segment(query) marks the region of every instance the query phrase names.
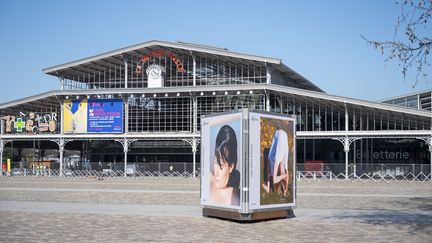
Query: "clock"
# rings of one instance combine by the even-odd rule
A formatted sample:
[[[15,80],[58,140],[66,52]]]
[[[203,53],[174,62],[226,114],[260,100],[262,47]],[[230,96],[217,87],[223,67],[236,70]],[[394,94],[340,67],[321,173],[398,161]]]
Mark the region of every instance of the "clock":
[[[156,79],[160,77],[162,73],[162,71],[161,67],[156,65],[153,65],[148,68],[147,73],[152,79]]]
[[[163,79],[162,73],[165,71],[163,67],[159,65],[155,64],[150,64],[146,70],[146,73],[148,77],[148,87],[162,87]]]

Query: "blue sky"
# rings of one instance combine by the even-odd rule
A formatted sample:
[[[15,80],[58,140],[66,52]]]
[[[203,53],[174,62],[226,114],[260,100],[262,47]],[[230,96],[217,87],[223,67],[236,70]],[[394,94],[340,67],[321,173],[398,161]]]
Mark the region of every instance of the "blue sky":
[[[43,74],[41,69],[150,40],[182,41],[228,48],[233,51],[279,58],[287,65],[316,84],[328,93],[338,95],[369,100],[375,100],[428,89],[432,89],[432,82],[419,84],[413,89],[413,79],[404,81],[397,63],[384,63],[384,56],[366,44],[361,38],[361,33],[370,39],[379,40],[392,39],[394,25],[401,9],[390,0],[384,1],[369,0],[357,1],[330,0],[322,1],[248,1],[244,0],[192,1],[144,1],[132,0],[112,1],[108,0],[78,1],[14,1],[0,0],[0,73],[0,103],[9,101],[60,88],[57,78]],[[432,80],[432,73],[429,68],[430,80]]]

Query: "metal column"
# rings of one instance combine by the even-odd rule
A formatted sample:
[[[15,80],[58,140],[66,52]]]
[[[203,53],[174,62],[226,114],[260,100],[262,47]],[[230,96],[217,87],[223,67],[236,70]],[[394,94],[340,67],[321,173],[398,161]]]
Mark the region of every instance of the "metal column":
[[[191,144],[192,151],[193,161],[192,159],[193,167],[193,171],[192,175],[194,179],[196,176],[196,154],[198,146],[200,142],[200,140],[195,138],[191,138],[193,139],[183,139],[183,141],[187,142],[190,146]]]
[[[196,158],[197,146],[196,139],[193,139],[192,147],[193,161],[193,178],[197,177],[196,176]]]
[[[59,172],[59,176],[63,176],[63,158],[64,148],[66,144],[73,140],[66,140],[62,138],[57,139],[51,140],[51,141],[56,143],[59,147],[59,156],[60,162],[59,160],[60,167]]]
[[[64,135],[64,128],[63,124],[64,118],[64,106],[62,102],[58,102],[60,103],[60,115],[61,119],[60,126],[60,134],[63,135]]]
[[[430,153],[430,174],[429,174],[431,178],[430,179],[431,183],[432,181],[432,134],[431,136],[423,137],[418,137],[416,138],[422,140],[428,145],[428,149]]]
[[[197,132],[197,115],[198,117],[197,110],[197,96],[194,95],[192,98],[193,104],[193,133],[196,134]]]
[[[129,147],[128,142],[126,141],[123,146],[124,154],[124,175],[126,178],[127,174],[127,155]]]
[[[196,61],[195,57],[192,52],[191,50],[190,52],[193,59],[193,86],[196,86]]]
[[[356,162],[357,164],[356,155],[357,151],[356,146],[356,142],[354,142],[353,158],[353,169],[354,177],[356,177],[357,176],[356,171]]]
[[[265,92],[265,100],[266,98],[265,103],[265,110],[268,112],[270,112],[271,108],[270,100],[270,96],[269,92]]]
[[[61,90],[64,90],[64,78],[61,76],[59,76],[60,82]]]
[[[348,168],[349,150],[350,144],[347,136],[346,136],[343,143],[345,155],[345,179],[348,180],[349,175]],[[344,101],[345,119],[345,131],[348,132],[349,128],[349,119],[347,106],[345,102]]]
[[[349,174],[348,168],[349,152],[350,148],[349,150],[349,141],[347,137],[344,140],[344,144],[345,160],[345,179],[348,180]]]
[[[356,140],[361,139],[359,138],[354,138],[346,136],[342,138],[341,137],[337,138],[333,138],[333,140],[336,140],[342,143],[345,154],[345,179],[348,180],[349,176],[348,165],[349,153],[350,149],[350,145]]]
[[[269,67],[267,63],[265,63],[266,69],[266,83],[269,84],[271,83],[271,71],[272,71],[270,67]]]
[[[348,111],[346,103],[344,103],[345,111],[345,131],[348,131],[349,129],[349,120]]]
[[[123,147],[124,155],[124,175],[126,178],[127,174],[127,155],[129,147],[129,145],[133,142],[138,141],[135,139],[129,139],[125,138],[123,139],[119,139],[115,140],[115,141],[120,143]]]
[[[125,78],[124,83],[125,81],[124,86],[126,88],[128,88],[128,67],[127,58],[126,58],[122,55],[121,55],[124,62],[124,66]]]
[[[60,176],[63,176],[63,160],[64,146],[64,142],[60,142],[59,148],[60,160]],[[63,141],[62,139],[61,141]]]
[[[129,114],[128,103],[129,97],[127,97],[124,99],[125,119],[125,123],[124,132],[127,133],[128,133],[129,119]]]

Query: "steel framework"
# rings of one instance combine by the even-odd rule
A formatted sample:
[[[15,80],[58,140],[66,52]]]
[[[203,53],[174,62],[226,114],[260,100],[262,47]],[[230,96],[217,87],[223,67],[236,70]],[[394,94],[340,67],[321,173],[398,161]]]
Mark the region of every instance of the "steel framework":
[[[325,93],[311,82],[286,66],[278,59],[236,53],[223,49],[185,43],[173,43],[158,41],[152,41],[45,69],[44,73],[59,77],[61,90],[30,97],[0,105],[0,117],[2,117],[0,140],[0,156],[3,156],[5,144],[11,141],[46,140],[55,142],[59,146],[60,168],[59,173],[63,176],[63,154],[66,143],[79,140],[111,140],[119,143],[123,146],[124,160],[124,174],[126,176],[128,152],[134,142],[145,141],[180,141],[191,147],[193,168],[192,175],[196,175],[196,156],[199,151],[200,135],[200,116],[209,114],[244,108],[287,114],[297,116],[297,139],[333,139],[342,143],[345,154],[345,178],[348,178],[348,152],[353,141],[366,138],[418,138],[425,142],[431,153],[432,113],[425,111],[331,95]],[[61,125],[63,118],[63,102],[67,99],[86,99],[97,98],[104,99],[119,98],[123,100],[124,108],[124,134],[65,134]],[[31,113],[36,114],[54,113],[59,114],[55,132],[47,133],[6,133],[5,129],[10,123],[10,116],[18,116]],[[163,86],[158,88],[148,88],[148,77],[144,71],[152,64],[160,66],[164,72]]]

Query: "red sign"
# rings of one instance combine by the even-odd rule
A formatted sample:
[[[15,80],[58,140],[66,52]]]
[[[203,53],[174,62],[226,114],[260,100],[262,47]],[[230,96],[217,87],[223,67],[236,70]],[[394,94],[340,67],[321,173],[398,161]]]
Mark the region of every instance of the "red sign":
[[[176,66],[177,73],[178,72],[184,72],[183,64],[179,57],[175,54],[167,50],[163,49],[157,49],[141,57],[139,62],[138,63],[135,72],[138,73],[142,73],[142,65],[146,62],[151,58],[154,57],[158,57],[167,56]]]
[[[306,160],[304,165],[305,171],[325,171],[326,163],[326,161],[320,160]]]

